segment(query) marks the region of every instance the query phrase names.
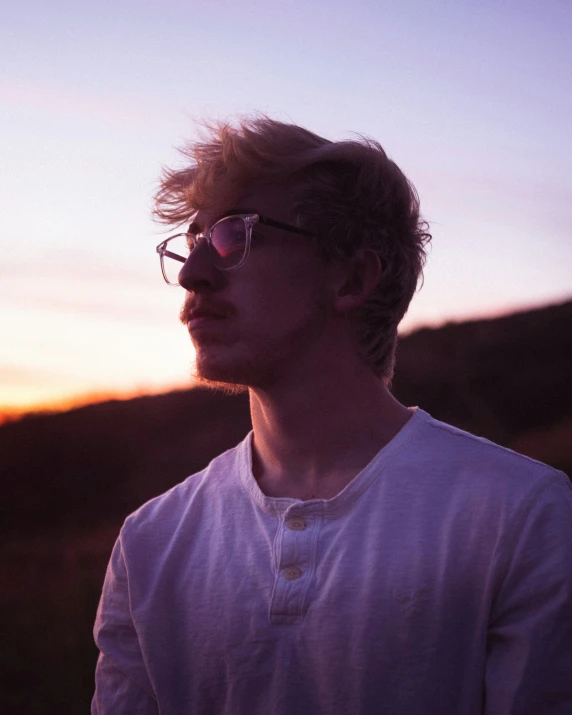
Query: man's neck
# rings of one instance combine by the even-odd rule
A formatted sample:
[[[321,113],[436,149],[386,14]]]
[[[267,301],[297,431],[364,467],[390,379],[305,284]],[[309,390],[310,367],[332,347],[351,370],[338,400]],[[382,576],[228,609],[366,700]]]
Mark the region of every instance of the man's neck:
[[[268,496],[304,499],[318,498],[329,499],[339,493],[401,429],[411,416],[412,412],[395,400],[383,383],[367,367],[361,366],[351,373],[313,376],[302,384],[275,386],[270,390],[250,389],[250,406],[254,434],[253,451],[253,471],[261,489]]]

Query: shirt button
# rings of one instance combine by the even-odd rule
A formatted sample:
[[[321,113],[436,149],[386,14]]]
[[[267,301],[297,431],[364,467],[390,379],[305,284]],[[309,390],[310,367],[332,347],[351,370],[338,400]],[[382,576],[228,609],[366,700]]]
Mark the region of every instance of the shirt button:
[[[291,566],[284,569],[284,578],[289,581],[291,581],[299,579],[301,575],[301,570],[295,566]]]
[[[287,523],[288,528],[292,530],[298,530],[300,531],[305,529],[306,525],[304,521],[301,517],[294,517],[289,519]]]

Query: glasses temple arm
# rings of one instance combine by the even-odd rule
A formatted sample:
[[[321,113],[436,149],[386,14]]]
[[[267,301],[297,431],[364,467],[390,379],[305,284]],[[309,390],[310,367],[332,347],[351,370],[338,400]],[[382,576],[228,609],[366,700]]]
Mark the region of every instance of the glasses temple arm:
[[[308,236],[314,236],[311,232],[301,228],[295,227],[290,224],[285,223],[264,217],[259,215],[259,222],[270,226],[290,232]]]

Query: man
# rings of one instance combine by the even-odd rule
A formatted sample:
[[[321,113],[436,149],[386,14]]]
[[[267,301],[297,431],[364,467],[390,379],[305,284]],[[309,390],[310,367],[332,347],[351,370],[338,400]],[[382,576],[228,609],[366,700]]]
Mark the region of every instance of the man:
[[[157,198],[157,216],[170,224],[190,223],[189,229],[158,246],[164,277],[187,290],[181,315],[195,347],[197,376],[206,382],[249,391],[253,431],[239,446],[217,458],[204,470],[141,508],[126,520],[112,555],[94,630],[100,654],[92,713],[301,715],[328,714],[447,715],[572,714],[572,489],[564,474],[432,419],[425,411],[400,405],[389,391],[398,326],[417,287],[429,238],[413,187],[375,141],[330,142],[299,127],[261,117],[210,127],[204,140],[187,147],[188,167],[165,173]]]

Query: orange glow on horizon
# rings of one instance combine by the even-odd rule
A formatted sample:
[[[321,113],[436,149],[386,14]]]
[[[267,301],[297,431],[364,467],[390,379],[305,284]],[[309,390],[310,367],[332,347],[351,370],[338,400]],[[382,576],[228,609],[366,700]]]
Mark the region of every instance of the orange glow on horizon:
[[[122,390],[123,389],[96,390],[74,395],[68,395],[57,399],[40,401],[21,405],[0,405],[0,425],[7,422],[16,421],[27,415],[44,413],[48,414],[64,412],[92,404],[114,400],[129,400],[134,398],[165,393],[172,391],[188,389],[194,386],[193,381],[186,384],[163,385],[155,388],[138,388]]]
[[[197,383],[189,376],[187,379],[159,384],[144,384],[123,388],[119,387],[70,393],[63,390],[60,397],[35,399],[30,393],[18,395],[17,400],[0,403],[0,424],[18,419],[29,414],[62,412],[91,404],[112,400],[127,400],[148,395],[155,395],[194,387]],[[564,304],[570,301],[571,295],[558,301],[521,303],[513,305],[507,304],[486,310],[474,311],[465,316],[430,318],[421,314],[412,319],[408,315],[400,326],[400,337],[404,338],[413,333],[422,329],[437,330],[447,325],[469,322],[494,320],[516,314]]]

